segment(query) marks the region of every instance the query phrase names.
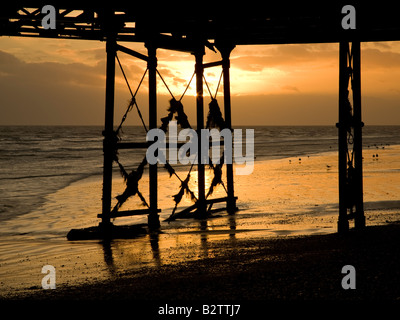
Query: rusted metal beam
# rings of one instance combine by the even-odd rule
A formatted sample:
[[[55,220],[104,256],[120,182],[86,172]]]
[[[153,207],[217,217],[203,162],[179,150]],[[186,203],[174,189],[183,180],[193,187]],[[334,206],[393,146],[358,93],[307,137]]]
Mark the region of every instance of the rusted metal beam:
[[[339,175],[339,209],[338,232],[343,233],[349,231],[349,220],[354,219],[356,228],[359,229],[365,227],[365,220],[363,204],[363,183],[362,160],[362,130],[363,124],[361,120],[361,59],[360,42],[356,41],[350,42],[344,41],[340,43],[339,54],[339,121],[337,125],[339,133],[338,137],[339,149],[338,157]],[[350,89],[352,94],[350,97]]]
[[[204,72],[203,63],[204,48],[202,47],[196,51],[195,55],[196,89],[196,112],[197,124],[198,146],[197,164],[198,184],[198,200],[196,204],[197,206],[197,216],[201,218],[206,216],[205,188],[205,170],[204,163],[202,163],[202,146],[201,131],[204,127],[204,110],[203,87],[203,76]]]
[[[115,38],[110,34],[108,38],[106,46],[107,54],[106,79],[105,115],[105,125],[103,133],[104,137],[103,146],[103,178],[102,201],[102,225],[105,226],[110,224],[111,201],[112,185],[112,171],[117,139],[113,128],[114,122],[114,106],[115,84],[115,53],[116,47]]]
[[[157,129],[157,61],[156,52],[157,48],[150,42],[146,44],[148,51],[148,61],[149,103],[149,129]],[[156,229],[160,227],[160,224],[158,212],[158,186],[157,188],[158,180],[158,170],[157,163],[153,164],[149,164],[149,182],[150,212],[148,216],[148,224],[150,229]]]

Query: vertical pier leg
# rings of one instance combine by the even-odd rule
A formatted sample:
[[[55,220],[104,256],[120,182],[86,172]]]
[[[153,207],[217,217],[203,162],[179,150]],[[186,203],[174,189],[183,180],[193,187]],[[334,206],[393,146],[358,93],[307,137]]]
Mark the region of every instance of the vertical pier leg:
[[[104,162],[103,163],[103,179],[102,202],[102,226],[105,227],[111,224],[110,219],[112,184],[112,170],[116,144],[116,137],[113,129],[114,113],[115,76],[115,59],[116,43],[114,37],[108,37],[106,45],[107,56],[106,75],[106,85],[105,108],[105,127],[103,133],[104,138],[103,143]]]
[[[339,207],[338,232],[343,233],[349,231],[349,220],[354,218],[356,229],[365,227],[365,219],[363,205],[363,188],[362,165],[362,130],[363,124],[361,120],[361,89],[360,72],[361,68],[360,57],[360,42],[351,42],[351,48],[349,42],[341,42],[339,52],[339,122],[337,125],[339,132]],[[353,105],[350,101],[349,93],[349,81],[351,85]]]
[[[222,60],[223,75],[224,93],[224,113],[226,126],[232,131],[231,110],[230,80],[230,59],[229,59],[231,51],[234,49],[235,45],[225,45],[216,48],[221,52]],[[233,165],[232,163],[230,164],[226,164],[227,180],[227,212],[232,215],[237,210],[236,203],[236,199],[234,195]]]
[[[348,62],[349,42],[341,42],[339,46],[339,122],[337,123],[338,131],[338,154],[339,186],[339,208],[338,231],[340,233],[348,232],[349,224],[347,214],[347,205],[346,201],[347,195],[347,156],[348,152],[347,139],[347,131],[346,126],[347,118],[350,114],[347,106],[348,100],[348,89],[349,81]]]
[[[352,81],[353,95],[353,116],[354,138],[354,147],[353,151],[354,155],[354,166],[355,170],[354,174],[355,200],[355,214],[354,218],[355,222],[355,228],[360,229],[365,227],[365,219],[363,201],[363,178],[362,143],[362,128],[363,126],[361,108],[361,53],[360,42],[353,41],[352,46],[353,68],[353,77]]]
[[[148,52],[148,60],[149,101],[149,129],[153,129],[157,128],[157,73],[156,69],[157,67],[156,48],[151,45],[146,45]],[[158,193],[157,186],[158,180],[157,176],[158,172],[157,163],[149,166],[149,197],[150,213],[148,216],[148,224],[149,228],[156,229],[160,227],[160,224],[158,212]]]
[[[205,190],[205,168],[202,162],[201,151],[201,131],[204,127],[204,112],[203,89],[203,75],[204,71],[203,62],[204,48],[203,48],[195,53],[196,65],[195,64],[196,80],[196,94],[197,124],[198,146],[198,158],[197,156],[198,164],[198,190],[197,213],[198,218],[204,218],[206,215]]]

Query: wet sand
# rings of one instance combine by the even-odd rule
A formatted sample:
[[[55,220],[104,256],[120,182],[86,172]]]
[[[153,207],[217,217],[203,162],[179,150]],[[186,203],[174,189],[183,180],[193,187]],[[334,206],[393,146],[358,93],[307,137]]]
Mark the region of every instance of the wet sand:
[[[149,301],[196,300],[200,299],[223,300],[358,300],[362,299],[399,301],[399,237],[400,187],[399,180],[400,148],[395,146],[379,151],[379,161],[372,157],[377,150],[364,150],[364,197],[368,229],[360,234],[350,233],[346,238],[336,234],[337,212],[337,154],[333,152],[306,157],[257,162],[252,176],[235,176],[235,192],[240,210],[233,216],[223,213],[207,220],[180,220],[170,223],[162,222],[161,234],[148,234],[135,239],[115,240],[111,242],[93,241],[66,241],[66,234],[70,229],[92,226],[99,222],[96,218],[101,202],[101,179],[93,177],[75,183],[49,196],[44,206],[27,214],[0,224],[0,299],[103,300],[137,299]],[[160,200],[161,219],[168,218],[171,207],[171,190],[177,190],[176,185],[172,185],[167,175],[160,175]],[[343,290],[341,286],[341,268],[349,263],[357,269],[357,290]],[[41,289],[42,266],[50,264],[56,268],[56,290]],[[142,223],[144,218],[134,220],[117,219],[117,224]],[[124,188],[116,181],[114,190],[115,196]],[[221,196],[219,189],[214,196]]]
[[[261,301],[388,301],[400,303],[400,251],[398,245],[400,241],[400,223],[381,226],[371,226],[360,232],[353,231],[345,236],[337,234],[292,237],[279,237],[263,239],[245,239],[216,241],[208,244],[208,257],[201,257],[196,260],[158,266],[144,266],[137,270],[126,270],[115,275],[114,279],[88,282],[82,285],[70,286],[61,286],[55,290],[31,290],[9,298],[15,299],[54,300],[113,300],[160,301],[175,303],[179,301]],[[344,276],[341,272],[343,265],[354,265],[356,272],[356,289],[343,290],[340,282]]]

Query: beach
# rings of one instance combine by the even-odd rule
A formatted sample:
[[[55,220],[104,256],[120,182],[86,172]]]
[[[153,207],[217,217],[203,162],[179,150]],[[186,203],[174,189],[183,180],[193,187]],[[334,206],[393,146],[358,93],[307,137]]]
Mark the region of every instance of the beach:
[[[66,235],[70,229],[98,225],[96,214],[101,209],[101,176],[92,175],[74,182],[49,195],[40,207],[28,213],[2,222],[0,229],[1,236],[0,257],[1,299],[9,301],[17,299],[39,300],[43,299],[68,300],[136,299],[149,301],[214,299],[219,300],[267,300],[271,301],[302,300],[382,300],[398,301],[399,258],[397,245],[399,236],[400,146],[393,145],[382,148],[371,147],[364,150],[364,196],[367,227],[363,232],[352,232],[347,236],[337,235],[336,230],[338,211],[337,170],[337,152],[330,151],[313,154],[256,161],[253,173],[248,176],[235,176],[235,193],[238,197],[239,211],[233,215],[222,212],[207,220],[183,219],[168,223],[164,221],[171,213],[170,189],[177,190],[179,183],[170,179],[167,173],[159,175],[160,194],[159,203],[163,210],[159,215],[162,221],[160,233],[149,233],[133,239],[123,239],[107,242],[95,240],[85,241],[66,241]],[[357,271],[357,290],[343,290],[341,285],[343,265],[354,265]],[[56,271],[56,290],[43,290],[41,284],[43,276],[41,272],[43,265],[53,265]],[[115,225],[146,223],[146,217],[116,219]],[[117,178],[113,190],[115,196],[124,190],[122,179]],[[220,196],[224,191],[220,187],[213,196]],[[182,206],[190,205],[190,199],[184,199]],[[138,199],[131,199],[134,207]],[[143,188],[145,198],[147,190]]]
[[[178,306],[180,301],[193,302],[204,301],[217,303],[223,301],[291,302],[295,301],[344,302],[400,302],[400,256],[398,248],[400,237],[400,224],[368,227],[362,232],[352,232],[345,236],[335,234],[289,237],[276,237],[252,239],[214,241],[207,245],[207,256],[204,255],[195,260],[187,259],[178,263],[164,264],[160,266],[144,266],[138,270],[127,270],[114,274],[114,278],[89,282],[79,285],[63,286],[54,290],[33,290],[13,298],[40,300],[116,300],[130,300],[140,302],[156,302],[159,306],[163,301]],[[356,288],[345,290],[342,286],[342,279],[345,275],[342,271],[343,266],[351,264],[356,269]]]

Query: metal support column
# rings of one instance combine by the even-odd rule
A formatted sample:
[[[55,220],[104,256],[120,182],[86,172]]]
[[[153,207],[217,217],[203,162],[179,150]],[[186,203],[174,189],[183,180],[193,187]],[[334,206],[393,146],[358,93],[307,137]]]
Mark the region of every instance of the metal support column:
[[[362,128],[365,124],[362,122],[361,101],[361,50],[360,42],[353,41],[352,46],[353,68],[353,77],[352,81],[353,93],[353,116],[354,138],[354,161],[355,175],[354,179],[355,189],[355,214],[354,218],[355,222],[355,228],[360,229],[365,227],[365,219],[363,201],[363,177],[362,144]]]
[[[101,225],[105,227],[111,224],[110,219],[112,184],[112,170],[117,140],[113,129],[114,113],[115,76],[115,61],[116,43],[114,37],[111,36],[107,38],[106,47],[107,56],[106,75],[106,85],[105,108],[105,127],[103,133],[104,138],[103,143],[104,162],[103,163],[103,179],[102,202],[102,220]]]
[[[147,44],[146,46],[148,50],[148,60],[149,102],[149,129],[153,129],[157,128],[157,72],[156,70],[157,66],[156,49],[154,46]],[[148,216],[148,224],[149,228],[155,229],[160,227],[160,224],[158,212],[158,194],[157,185],[158,181],[157,174],[157,163],[155,164],[149,165],[149,191],[150,213]]]
[[[225,124],[232,132],[231,109],[230,81],[230,52],[234,49],[235,45],[222,45],[221,47],[217,47],[221,53],[222,59],[223,76],[224,100],[224,108]],[[232,215],[237,210],[236,203],[236,199],[234,195],[233,165],[231,162],[230,164],[226,164],[227,178],[227,212]]]
[[[339,130],[339,156],[338,160],[339,164],[339,208],[338,231],[341,233],[349,231],[349,220],[354,219],[356,229],[365,227],[365,219],[363,205],[363,187],[362,164],[362,130],[363,124],[361,120],[361,89],[360,72],[361,68],[360,57],[360,42],[351,42],[351,48],[349,42],[341,42],[339,52],[339,122],[337,126]],[[349,82],[351,86],[352,102],[351,104],[350,97]]]
[[[196,98],[197,120],[198,149],[198,155],[197,157],[198,163],[197,167],[198,171],[198,192],[197,211],[196,216],[203,219],[206,215],[205,188],[205,170],[204,163],[202,163],[201,150],[201,131],[204,127],[204,112],[203,89],[203,76],[204,70],[203,63],[204,47],[195,53],[196,65],[195,64],[196,80]]]

